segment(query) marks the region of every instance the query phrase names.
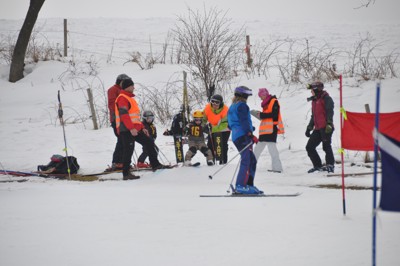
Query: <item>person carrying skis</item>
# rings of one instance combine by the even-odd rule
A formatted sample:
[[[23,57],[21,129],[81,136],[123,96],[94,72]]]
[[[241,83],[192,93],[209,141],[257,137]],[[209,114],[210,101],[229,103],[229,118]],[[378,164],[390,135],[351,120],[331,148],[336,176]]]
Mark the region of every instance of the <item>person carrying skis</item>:
[[[122,144],[119,139],[118,136],[115,119],[115,101],[119,94],[122,89],[121,87],[122,81],[126,79],[130,79],[131,78],[127,75],[125,74],[121,74],[117,76],[116,81],[114,85],[108,89],[107,93],[108,99],[109,119],[115,135],[117,137],[117,141],[113,154],[111,167],[105,170],[108,171],[122,170],[123,165],[122,164]]]
[[[280,173],[283,171],[282,166],[279,155],[279,152],[276,145],[277,137],[278,134],[284,134],[284,128],[281,116],[279,103],[275,95],[271,96],[266,88],[260,88],[258,94],[262,101],[261,106],[263,110],[261,111],[251,110],[252,115],[261,120],[259,128],[259,141],[254,149],[254,153],[257,160],[257,162],[260,156],[266,145],[268,147],[269,155],[270,153],[272,164],[272,168],[268,171]]]
[[[123,167],[123,180],[131,180],[141,178],[138,176],[133,175],[130,171],[131,158],[133,154],[135,141],[141,144],[148,151],[150,163],[153,170],[171,168],[171,166],[162,165],[158,160],[157,153],[154,142],[140,120],[140,111],[139,106],[134,98],[135,95],[133,93],[135,88],[132,79],[127,79],[122,81],[122,89],[119,96],[117,98],[115,104],[116,126],[123,149],[122,155]]]
[[[235,193],[246,194],[262,194],[264,193],[254,186],[254,180],[256,171],[257,161],[253,152],[253,144],[258,142],[258,138],[253,135],[254,128],[252,124],[249,107],[247,104],[247,98],[252,95],[252,91],[247,86],[240,86],[235,88],[233,101],[228,111],[228,125],[232,132],[232,139],[241,156],[240,165],[236,181]]]
[[[147,110],[143,112],[142,117],[142,122],[144,126],[145,129],[149,132],[149,136],[151,137],[153,141],[155,141],[157,137],[157,130],[153,122],[154,122],[154,115],[152,111]],[[142,152],[138,158],[137,163],[137,167],[140,168],[151,168],[151,167],[148,163],[144,163],[149,154],[146,148],[142,146]]]
[[[312,173],[316,171],[327,171],[330,173],[334,173],[334,157],[331,145],[331,140],[334,129],[333,119],[334,111],[334,101],[324,89],[324,83],[317,81],[307,85],[307,88],[310,89],[313,96],[310,98],[312,101],[312,111],[311,118],[307,127],[305,134],[309,139],[306,146],[307,153],[314,167],[307,171],[308,173]],[[326,165],[323,168],[321,159],[316,150],[317,146],[322,142],[322,147],[325,154]]]
[[[213,160],[213,156],[211,150],[207,146],[205,142],[204,133],[206,127],[202,122],[204,116],[203,111],[198,110],[193,113],[193,121],[189,122],[189,123],[185,129],[186,134],[188,135],[188,139],[189,149],[185,155],[185,159],[184,166],[190,166],[192,157],[196,154],[199,149],[207,159],[207,165],[211,166],[214,165]]]
[[[228,110],[228,106],[224,104],[222,95],[216,94],[211,97],[210,101],[204,109],[204,119],[208,122],[211,129],[208,130],[212,131],[208,135],[208,139],[207,146],[213,153],[214,159],[217,152],[221,153],[220,158],[219,164],[226,164],[228,160],[228,141],[231,133],[228,127],[228,116],[227,118]],[[221,143],[221,150],[217,150],[217,148],[216,137],[214,139],[213,136],[218,134],[222,135],[220,136]]]
[[[184,129],[183,126],[185,121],[183,121],[184,116],[183,111],[184,113],[183,105],[180,110],[173,118],[170,130],[166,129],[163,134],[165,136],[170,136],[177,135],[182,136],[183,134]]]

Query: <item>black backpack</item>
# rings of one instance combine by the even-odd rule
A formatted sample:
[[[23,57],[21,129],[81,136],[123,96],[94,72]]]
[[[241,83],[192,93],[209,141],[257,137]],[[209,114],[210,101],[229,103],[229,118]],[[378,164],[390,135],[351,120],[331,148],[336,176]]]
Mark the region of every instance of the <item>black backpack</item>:
[[[39,172],[50,174],[50,173],[55,174],[68,174],[68,165],[69,165],[71,175],[72,174],[76,174],[78,171],[80,167],[77,161],[77,157],[71,156],[65,157],[61,155],[53,155],[50,162],[46,165],[38,165],[37,169],[38,169]],[[68,159],[68,163],[67,162]]]

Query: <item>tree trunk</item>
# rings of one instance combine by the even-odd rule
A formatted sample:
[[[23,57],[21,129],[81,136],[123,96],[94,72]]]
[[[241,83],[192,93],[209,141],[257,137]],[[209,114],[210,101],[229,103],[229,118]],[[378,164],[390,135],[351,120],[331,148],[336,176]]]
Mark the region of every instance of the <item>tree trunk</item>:
[[[24,61],[27,48],[33,28],[37,19],[39,12],[45,0],[30,0],[29,8],[23,25],[20,31],[14,50],[13,54],[10,68],[9,81],[11,82],[15,82],[23,78],[24,65]]]

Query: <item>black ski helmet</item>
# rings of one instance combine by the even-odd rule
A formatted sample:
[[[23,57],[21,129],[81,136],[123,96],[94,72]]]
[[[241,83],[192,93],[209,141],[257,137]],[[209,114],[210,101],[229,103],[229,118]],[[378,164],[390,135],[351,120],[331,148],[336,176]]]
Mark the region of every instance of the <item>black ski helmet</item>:
[[[116,80],[116,84],[119,85],[120,85],[120,84],[123,80],[130,79],[132,79],[127,75],[125,74],[121,74],[117,76]]]
[[[223,98],[221,95],[217,94],[216,94],[212,96],[210,100],[210,102],[217,101],[219,102],[219,108],[220,108],[224,105]]]
[[[249,98],[247,97],[252,95],[252,90],[245,86],[240,86],[236,88],[235,87],[234,95],[240,97],[247,99],[247,98]]]
[[[324,85],[323,83],[319,81],[316,81],[310,84],[307,84],[307,89],[311,89],[316,93],[317,93],[323,90],[324,89]]]

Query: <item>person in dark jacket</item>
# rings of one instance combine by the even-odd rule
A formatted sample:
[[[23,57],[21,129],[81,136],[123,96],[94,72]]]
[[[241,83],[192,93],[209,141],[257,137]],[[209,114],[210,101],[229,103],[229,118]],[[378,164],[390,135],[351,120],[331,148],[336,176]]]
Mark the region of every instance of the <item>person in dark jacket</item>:
[[[163,134],[165,136],[182,136],[184,132],[184,128],[186,127],[187,123],[187,122],[184,116],[184,106],[181,106],[181,108],[178,113],[174,115],[170,130],[166,129]]]
[[[258,142],[257,138],[253,135],[254,128],[252,124],[249,107],[247,104],[247,100],[248,96],[252,95],[252,91],[247,86],[240,86],[235,89],[235,96],[228,111],[228,126],[232,133],[232,139],[241,156],[240,167],[237,176],[235,190],[236,193],[245,194],[262,194],[264,193],[254,186],[254,181],[257,165],[257,161],[253,152],[253,144]]]
[[[154,124],[154,113],[148,110],[143,112],[142,117],[142,122],[145,128],[149,133],[149,136],[155,141],[157,137],[157,130],[155,125]],[[140,168],[151,168],[151,164],[145,163],[146,158],[150,155],[149,154],[146,148],[142,146],[142,152],[138,158],[137,163],[137,167]]]
[[[125,74],[121,74],[117,76],[116,81],[114,85],[108,89],[107,93],[108,99],[109,119],[115,135],[117,138],[117,142],[113,153],[112,160],[112,164],[110,168],[106,169],[106,171],[122,170],[122,144],[118,136],[115,119],[115,102],[122,89],[121,87],[122,83],[122,81],[126,79],[130,79],[131,78],[127,75]]]
[[[331,140],[334,129],[333,119],[334,111],[334,101],[324,89],[324,83],[317,81],[307,85],[307,88],[310,89],[313,96],[311,97],[312,103],[312,115],[306,130],[305,134],[309,139],[306,146],[307,153],[314,167],[307,171],[308,173],[312,173],[316,171],[327,171],[333,174],[334,170],[334,157],[331,145]],[[326,164],[324,167],[316,149],[322,142],[323,151],[325,152],[325,158]]]

